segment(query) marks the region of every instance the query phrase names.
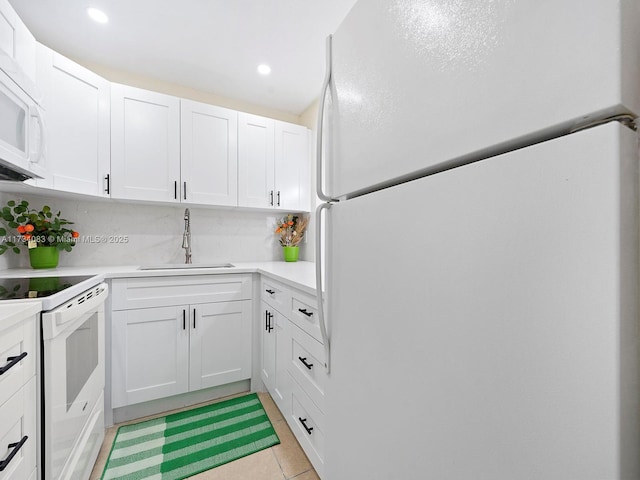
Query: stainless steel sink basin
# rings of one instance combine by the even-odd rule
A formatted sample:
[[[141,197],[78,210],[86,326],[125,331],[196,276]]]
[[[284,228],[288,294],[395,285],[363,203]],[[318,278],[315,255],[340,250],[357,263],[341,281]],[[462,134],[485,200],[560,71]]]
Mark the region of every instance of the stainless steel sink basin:
[[[230,263],[216,263],[214,264],[164,264],[144,266],[139,267],[139,270],[153,270],[176,269],[204,269],[223,268],[227,268],[234,267],[234,265]]]

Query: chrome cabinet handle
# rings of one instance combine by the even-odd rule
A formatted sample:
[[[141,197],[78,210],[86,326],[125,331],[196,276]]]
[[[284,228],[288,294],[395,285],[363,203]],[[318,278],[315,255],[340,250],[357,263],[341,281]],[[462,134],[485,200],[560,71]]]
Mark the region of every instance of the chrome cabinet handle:
[[[12,443],[7,446],[12,450],[9,454],[4,460],[0,461],[0,472],[5,470],[6,468],[27,440],[29,436],[24,436],[20,441],[16,443]]]
[[[187,183],[185,180],[183,183],[183,195],[185,201],[187,198]]]
[[[270,205],[273,206],[274,204],[274,192],[272,189],[270,192]]]
[[[7,357],[7,364],[0,368],[0,375],[2,375],[20,362],[21,360],[25,358],[28,354],[27,352],[22,352],[21,354],[17,356]]]

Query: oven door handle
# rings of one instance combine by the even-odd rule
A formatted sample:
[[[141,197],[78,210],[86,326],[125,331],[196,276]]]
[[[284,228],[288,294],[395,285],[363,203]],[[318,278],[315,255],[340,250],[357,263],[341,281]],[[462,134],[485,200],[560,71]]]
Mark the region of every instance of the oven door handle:
[[[68,302],[56,309],[50,312],[54,320],[56,325],[61,325],[77,319],[83,315],[96,309],[105,301],[108,294],[108,285],[105,283],[101,283]]]

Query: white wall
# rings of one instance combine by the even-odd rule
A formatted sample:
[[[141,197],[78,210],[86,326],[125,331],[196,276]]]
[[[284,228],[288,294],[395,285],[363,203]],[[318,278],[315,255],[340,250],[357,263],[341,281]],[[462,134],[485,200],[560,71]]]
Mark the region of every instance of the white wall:
[[[60,266],[104,265],[138,265],[164,263],[184,263],[184,251],[181,247],[184,227],[184,206],[166,206],[133,204],[110,200],[94,200],[89,197],[61,198],[31,194],[19,194],[3,192],[0,184],[0,209],[10,199],[26,199],[33,208],[39,209],[44,205],[48,205],[55,211],[61,210],[63,217],[75,222],[73,228],[81,233],[80,241],[70,253],[61,252]],[[241,209],[219,209],[196,207],[189,207],[191,212],[193,263],[257,261],[282,260],[281,248],[274,233],[276,218],[280,215],[275,212],[248,211]],[[26,249],[18,255],[10,251],[0,256],[0,269],[30,266]],[[313,260],[312,243],[301,245],[300,260]],[[128,241],[124,243],[109,241],[109,236],[128,236]],[[107,243],[89,243],[90,237],[107,236]]]

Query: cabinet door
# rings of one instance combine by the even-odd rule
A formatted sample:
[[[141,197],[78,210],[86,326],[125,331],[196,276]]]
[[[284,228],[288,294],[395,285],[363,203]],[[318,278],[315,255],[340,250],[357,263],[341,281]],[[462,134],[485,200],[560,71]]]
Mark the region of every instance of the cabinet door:
[[[261,377],[268,391],[272,394],[275,390],[276,364],[276,336],[275,329],[277,311],[270,307],[263,301],[261,305]]]
[[[28,478],[36,467],[37,463],[38,440],[39,434],[36,427],[37,407],[37,383],[35,375],[16,393],[0,406],[0,460],[9,460],[10,453],[14,450],[15,444],[25,440],[19,451],[13,456],[0,474],[0,480],[19,480]]]
[[[118,84],[112,84],[111,93],[112,116],[111,121],[111,169],[112,197],[116,198],[178,202],[180,174],[180,100],[176,97]]]
[[[287,210],[310,211],[309,143],[309,132],[306,127],[279,121],[275,121],[275,185],[276,195],[275,206]]]
[[[238,205],[246,207],[257,207],[268,208],[273,207],[275,203],[274,176],[274,120],[244,113],[238,113]]]
[[[37,51],[39,86],[45,98],[47,127],[47,144],[46,165],[48,173],[48,186],[58,190],[101,196],[108,196],[108,183],[107,176],[110,172],[110,83],[96,74],[42,45],[38,45]]]
[[[276,344],[275,349],[275,384],[272,392],[272,396],[278,407],[285,417],[291,412],[291,377],[287,372],[291,357],[292,346],[291,333],[291,325],[288,319],[283,315],[276,313],[275,322],[275,340]]]
[[[227,302],[191,305],[190,310],[191,345],[190,352],[190,382],[189,389],[193,391],[251,378],[251,300]]]
[[[188,306],[165,307],[119,311],[112,312],[112,404],[114,408],[188,392],[189,357],[189,326],[187,320]]]
[[[29,31],[7,0],[0,0],[0,49],[16,61],[26,75],[33,81],[35,81],[35,56],[36,42],[34,37]]]
[[[237,206],[237,111],[182,99],[181,106],[181,202],[212,205]]]

